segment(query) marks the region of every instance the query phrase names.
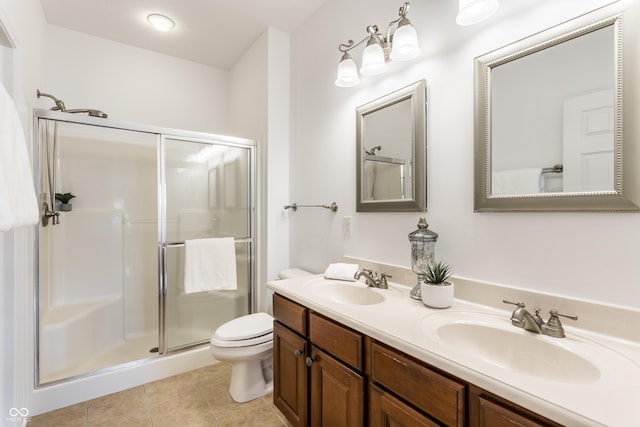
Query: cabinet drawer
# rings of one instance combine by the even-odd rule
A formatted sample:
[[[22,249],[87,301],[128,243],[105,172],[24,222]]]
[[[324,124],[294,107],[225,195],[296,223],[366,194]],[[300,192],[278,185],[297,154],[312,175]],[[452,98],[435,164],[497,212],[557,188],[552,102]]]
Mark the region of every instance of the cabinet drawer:
[[[274,318],[291,329],[292,330],[305,337],[307,336],[307,325],[308,309],[288,299],[277,294],[273,294],[273,308]]]
[[[512,426],[531,427],[545,427],[545,424],[539,423],[523,416],[509,409],[490,401],[480,397],[479,402],[479,427],[508,427]]]
[[[449,426],[463,426],[465,422],[465,385],[442,375],[410,357],[400,352],[377,343],[373,342],[371,346],[371,380],[387,388],[391,391],[439,421]]]
[[[562,427],[562,425],[555,422],[478,387],[474,385],[469,385],[469,398],[468,405],[469,427],[512,427],[516,426],[527,427]]]
[[[318,347],[331,354],[346,364],[359,371],[363,371],[363,335],[348,328],[321,316],[314,312],[310,312],[309,317],[309,336],[312,343]]]
[[[440,425],[434,422],[424,415],[397,398],[374,385],[371,385],[370,393],[369,424],[372,427],[439,427]]]

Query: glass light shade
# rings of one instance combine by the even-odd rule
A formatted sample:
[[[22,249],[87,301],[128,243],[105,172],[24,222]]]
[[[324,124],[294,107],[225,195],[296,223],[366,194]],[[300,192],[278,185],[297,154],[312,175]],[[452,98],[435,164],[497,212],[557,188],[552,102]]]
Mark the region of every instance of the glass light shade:
[[[459,12],[456,18],[457,25],[465,26],[472,25],[482,21],[488,18],[496,12],[499,7],[499,3],[498,0],[459,0]]]
[[[399,26],[393,34],[392,45],[392,49],[390,54],[390,58],[395,61],[404,61],[416,58],[421,52],[418,42],[417,32],[406,17],[401,21]]]
[[[342,58],[338,65],[337,74],[335,85],[339,87],[351,87],[356,85],[360,83],[357,67],[355,62],[349,55],[345,53]]]
[[[363,52],[362,59],[362,65],[359,72],[364,75],[376,75],[384,72],[387,68],[383,50],[380,44],[376,42],[372,42],[366,46]]]
[[[172,30],[175,26],[174,21],[168,17],[164,15],[158,14],[151,14],[147,16],[147,20],[155,29],[159,31],[166,32]]]

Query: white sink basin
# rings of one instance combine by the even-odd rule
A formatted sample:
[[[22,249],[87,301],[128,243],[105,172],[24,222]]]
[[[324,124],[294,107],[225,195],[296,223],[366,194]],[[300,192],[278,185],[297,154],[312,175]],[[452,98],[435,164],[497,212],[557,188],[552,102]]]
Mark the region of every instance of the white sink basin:
[[[321,280],[310,282],[309,284],[312,288],[312,293],[318,297],[335,303],[355,305],[370,305],[382,303],[385,299],[383,293],[387,290],[375,290],[360,282],[354,282],[338,281],[321,279]]]
[[[484,313],[456,312],[452,311],[425,316],[422,321],[422,329],[433,339],[443,344],[468,359],[473,359],[512,372],[516,372],[540,379],[567,383],[582,384],[597,382],[601,377],[601,369],[593,361],[589,360],[589,353],[593,353],[592,347],[596,347],[599,352],[603,348],[592,343],[571,338],[554,338],[529,332],[513,326],[508,318]],[[611,355],[620,357],[611,351]]]

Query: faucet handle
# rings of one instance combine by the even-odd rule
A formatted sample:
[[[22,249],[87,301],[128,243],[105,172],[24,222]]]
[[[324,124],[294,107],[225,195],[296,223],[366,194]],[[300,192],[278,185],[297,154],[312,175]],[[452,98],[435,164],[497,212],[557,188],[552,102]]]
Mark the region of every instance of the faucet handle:
[[[559,313],[557,309],[553,309],[549,312],[552,317],[562,316],[560,317],[563,317],[568,318],[572,320],[578,320],[578,317],[575,315],[571,315]]]
[[[574,320],[578,320],[578,317],[574,315],[570,315],[559,313],[557,309],[553,309],[549,311],[550,317],[547,323],[542,326],[542,330],[543,334],[554,337],[559,338],[565,337],[564,329],[559,318],[559,316],[567,318]]]
[[[524,302],[514,302],[503,299],[503,303],[519,306],[517,307],[522,308],[526,307]]]

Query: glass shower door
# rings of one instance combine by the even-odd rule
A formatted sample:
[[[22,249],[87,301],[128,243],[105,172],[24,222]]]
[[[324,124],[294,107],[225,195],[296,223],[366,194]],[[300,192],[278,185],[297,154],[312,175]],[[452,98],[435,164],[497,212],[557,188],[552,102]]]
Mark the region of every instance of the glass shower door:
[[[164,343],[161,337],[161,348],[176,349],[209,340],[214,330],[225,322],[250,312],[250,286],[252,276],[251,265],[253,249],[251,214],[253,148],[239,145],[166,137],[163,142],[165,195],[164,213],[166,226],[161,244],[163,248],[165,271],[164,286]],[[188,239],[233,238],[235,242],[237,289],[192,293],[185,292],[184,274],[185,258],[184,244]]]
[[[41,119],[38,123],[40,160],[40,178],[39,187],[41,208],[55,214],[38,226],[38,281],[37,290],[38,312],[38,384],[43,384],[150,357],[149,349],[157,346],[158,326],[157,286],[158,274],[156,250],[158,222],[157,171],[157,150],[159,137],[150,133]],[[71,208],[63,208],[51,197],[51,193],[72,193]]]

